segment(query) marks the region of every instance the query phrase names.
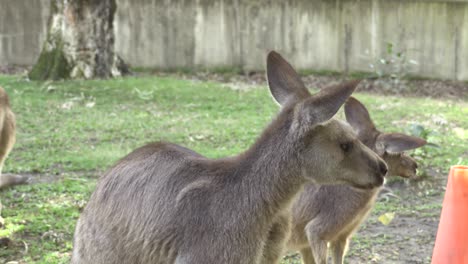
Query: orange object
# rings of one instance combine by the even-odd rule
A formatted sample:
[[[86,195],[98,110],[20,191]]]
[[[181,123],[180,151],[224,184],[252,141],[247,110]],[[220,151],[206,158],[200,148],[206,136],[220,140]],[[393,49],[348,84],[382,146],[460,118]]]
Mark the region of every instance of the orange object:
[[[468,264],[468,166],[457,165],[451,167],[450,171],[441,215],[432,258],[432,264]]]

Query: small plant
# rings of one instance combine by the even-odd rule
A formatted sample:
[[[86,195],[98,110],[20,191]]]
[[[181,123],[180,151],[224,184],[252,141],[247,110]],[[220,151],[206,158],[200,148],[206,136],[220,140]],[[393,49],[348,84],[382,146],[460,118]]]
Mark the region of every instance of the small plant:
[[[410,59],[408,59],[406,50],[402,49],[396,50],[393,43],[387,42],[386,45],[386,51],[385,55],[369,65],[370,67],[377,76],[377,80],[376,83],[381,86],[385,90],[395,90],[398,92],[408,89],[408,81],[405,79],[410,71],[412,65],[418,65],[417,61]]]
[[[433,142],[438,142],[438,138],[441,134],[434,130],[428,128],[416,123],[413,123],[406,129],[408,134],[425,139],[427,143],[424,147],[413,150],[412,156],[417,159],[420,164],[422,165],[418,171],[418,175],[423,178],[428,175],[425,169],[432,163],[430,163],[435,155],[440,155],[441,150],[439,145]]]
[[[434,133],[433,130],[427,128],[419,124],[415,123],[414,123],[412,124],[411,124],[407,130],[409,131],[407,132],[413,136],[414,136],[422,138],[426,140],[428,140],[429,136]],[[430,145],[436,146],[438,145],[431,143],[427,143]]]

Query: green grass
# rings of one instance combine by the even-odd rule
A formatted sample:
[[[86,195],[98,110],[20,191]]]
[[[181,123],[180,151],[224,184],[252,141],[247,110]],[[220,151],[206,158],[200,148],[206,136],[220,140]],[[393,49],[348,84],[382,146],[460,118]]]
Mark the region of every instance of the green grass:
[[[0,193],[4,208],[2,214],[6,222],[6,227],[0,230],[0,237],[10,237],[14,242],[13,246],[0,249],[0,262],[15,261],[22,263],[67,263],[70,253],[75,222],[95,185],[97,175],[135,148],[151,141],[166,140],[186,146],[209,157],[218,157],[236,154],[248,147],[278,110],[265,87],[245,91],[229,89],[224,84],[147,76],[108,80],[52,82],[28,82],[16,76],[0,76],[0,85],[6,89],[10,96],[12,107],[17,117],[17,142],[5,165],[4,172],[32,174],[34,178],[58,178],[54,181],[11,188]],[[423,126],[427,139],[441,147],[426,147],[413,153],[422,165],[422,171],[429,167],[446,174],[451,164],[468,164],[467,144],[468,108],[466,103],[454,101],[356,94],[358,98],[367,106],[377,126],[385,131],[410,131],[415,124]],[[378,213],[398,209],[398,204],[392,203],[386,207],[377,209]],[[296,263],[293,257],[284,263]],[[429,206],[419,209],[425,213]]]

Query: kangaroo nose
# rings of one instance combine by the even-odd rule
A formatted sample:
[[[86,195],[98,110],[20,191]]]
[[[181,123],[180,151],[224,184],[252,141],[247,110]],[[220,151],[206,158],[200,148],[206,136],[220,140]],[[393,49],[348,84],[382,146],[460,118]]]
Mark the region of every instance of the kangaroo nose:
[[[388,169],[387,165],[383,162],[380,161],[379,164],[379,168],[382,175],[385,176],[387,174],[388,170]]]

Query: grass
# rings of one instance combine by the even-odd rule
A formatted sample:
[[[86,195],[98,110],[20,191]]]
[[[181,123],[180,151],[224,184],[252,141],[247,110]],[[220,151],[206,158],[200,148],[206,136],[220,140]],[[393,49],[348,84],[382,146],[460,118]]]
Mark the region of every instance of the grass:
[[[15,261],[22,263],[67,263],[72,246],[72,238],[76,221],[95,185],[98,175],[112,164],[135,148],[151,141],[166,140],[186,146],[209,157],[218,157],[237,154],[248,147],[278,110],[265,88],[242,90],[230,89],[224,84],[176,79],[172,77],[159,78],[147,75],[136,77],[108,80],[52,82],[28,82],[17,76],[0,76],[0,83],[9,93],[13,109],[17,116],[17,143],[5,165],[4,172],[32,175],[34,181],[39,183],[11,188],[0,193],[4,207],[2,215],[5,219],[5,228],[0,230],[0,237],[9,237],[14,243],[7,248],[0,248],[0,262]],[[451,164],[468,164],[467,144],[468,108],[466,103],[455,101],[356,94],[357,98],[367,106],[377,126],[385,131],[409,131],[413,133],[423,133],[425,138],[440,147],[426,147],[412,153],[422,164],[422,173],[429,168],[445,174]],[[399,210],[401,206],[397,201],[377,207],[376,212]],[[440,210],[436,205],[411,209],[426,214],[431,207]],[[298,263],[296,258],[290,258],[283,263]],[[423,127],[415,130],[415,125]]]

